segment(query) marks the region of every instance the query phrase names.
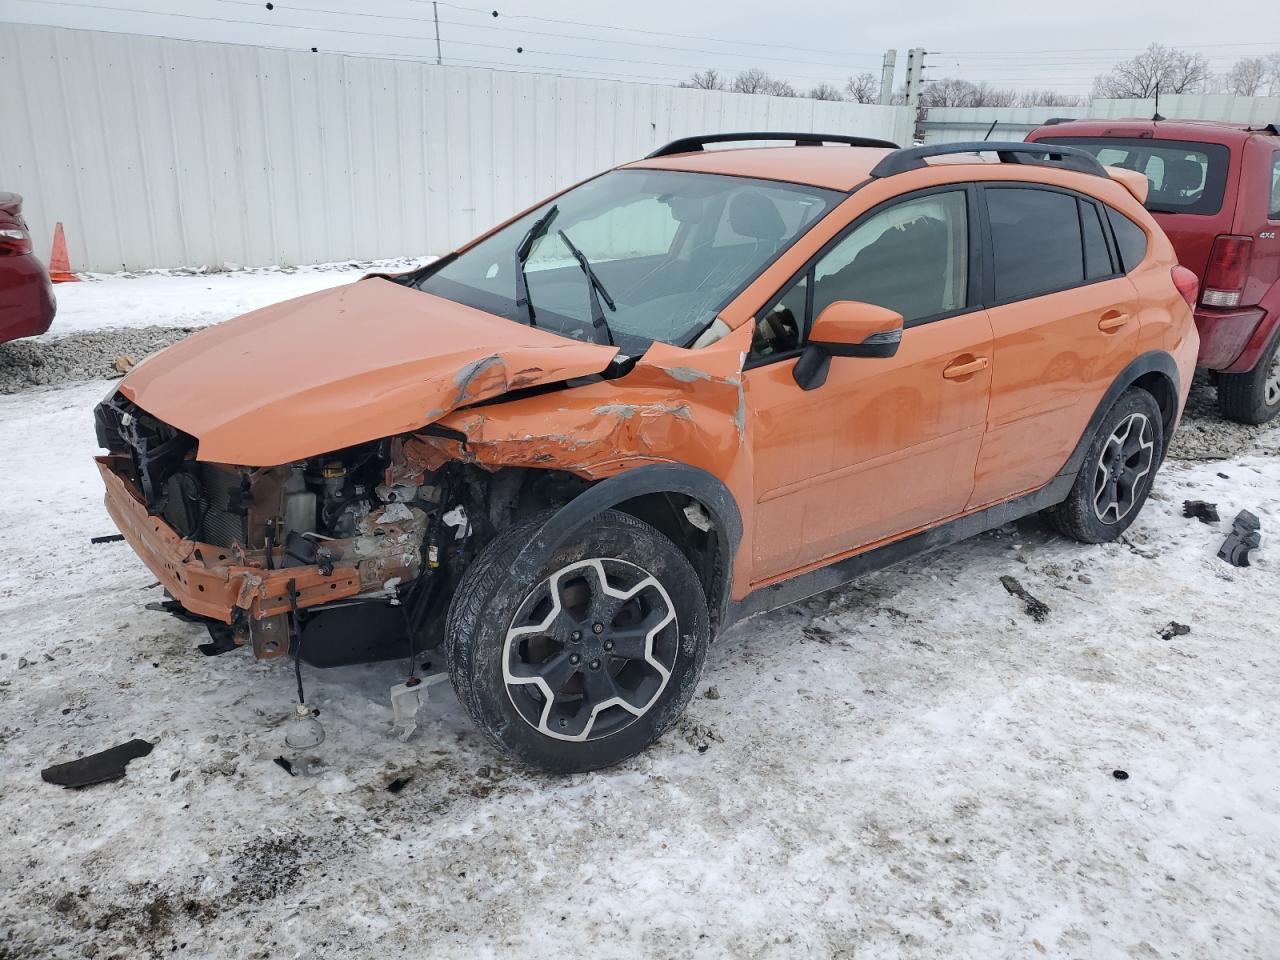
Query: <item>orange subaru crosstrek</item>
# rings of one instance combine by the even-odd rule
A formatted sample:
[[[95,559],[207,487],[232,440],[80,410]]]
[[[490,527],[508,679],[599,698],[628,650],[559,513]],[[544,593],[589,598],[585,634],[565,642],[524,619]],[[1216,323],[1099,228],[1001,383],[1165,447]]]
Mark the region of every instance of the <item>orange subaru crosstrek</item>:
[[[209,653],[247,644],[260,659],[290,655],[316,665],[405,656],[439,647],[461,702],[496,744],[523,760],[558,772],[598,768],[635,754],[663,733],[692,697],[711,637],[738,619],[834,586],[867,571],[1043,509],[1064,534],[1090,544],[1117,538],[1139,513],[1181,414],[1196,361],[1195,278],[1177,264],[1169,242],[1142,206],[1147,180],[1064,145],[983,143],[907,148],[845,136],[745,134],[685,139],[565,191],[425,268],[398,276],[381,275],[257,311],[198,333],[138,365],[96,410],[107,507],[121,531],[171,595],[170,611],[210,626]],[[706,143],[737,141],[792,144],[704,150]]]

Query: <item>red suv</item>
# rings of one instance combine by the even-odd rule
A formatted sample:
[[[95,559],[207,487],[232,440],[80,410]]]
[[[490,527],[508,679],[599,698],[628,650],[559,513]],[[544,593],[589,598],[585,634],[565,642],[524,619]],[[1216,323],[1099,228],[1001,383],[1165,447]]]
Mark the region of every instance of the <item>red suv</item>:
[[[1217,373],[1220,412],[1229,419],[1252,424],[1263,423],[1280,413],[1280,137],[1276,123],[1260,128],[1217,122],[1149,120],[1052,121],[1031,133],[1026,140],[1075,146],[1091,152],[1104,164],[1145,173],[1150,185],[1145,205],[1172,241],[1181,264],[1191,269],[1201,281],[1195,316],[1201,339],[1198,366]]]
[[[21,215],[22,198],[14,193],[0,192],[0,344],[22,337],[35,336],[47,331],[55,314],[56,304],[50,280],[43,264],[33,255],[31,241],[27,226]]]

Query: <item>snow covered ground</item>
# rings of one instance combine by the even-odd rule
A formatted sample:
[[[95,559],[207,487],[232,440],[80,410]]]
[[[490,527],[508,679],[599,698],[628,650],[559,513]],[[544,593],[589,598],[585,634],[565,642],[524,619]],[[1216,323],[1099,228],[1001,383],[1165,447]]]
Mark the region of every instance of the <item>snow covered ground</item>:
[[[492,753],[446,688],[411,742],[391,738],[387,687],[403,678],[396,664],[306,672],[310,699],[320,706],[328,740],[303,756],[288,753],[281,728],[293,694],[290,666],[257,664],[243,651],[207,659],[195,652],[203,631],[142,608],[161,592],[125,544],[89,546],[88,537],[114,531],[101,506],[90,411],[109,386],[101,381],[0,395],[0,806],[0,957],[546,957],[1140,958],[1274,958],[1280,938],[1280,671],[1276,623],[1280,608],[1280,428],[1257,431],[1226,461],[1169,461],[1142,516],[1120,544],[1083,548],[1028,521],[736,627],[716,643],[689,715],[653,749],[620,769],[556,779],[521,770]],[[121,781],[73,792],[41,782],[40,769],[135,737],[156,741]],[[1214,556],[1232,517],[1246,506],[1261,516],[1266,541],[1252,568],[1233,569]],[[1039,624],[1000,586],[1010,574],[1052,609]],[[1210,526],[1180,516],[1184,498],[1217,501],[1223,522]],[[314,763],[312,776],[290,776],[272,758]],[[1162,638],[1171,620],[1190,626],[1190,634]]]
[[[81,274],[84,282],[57,284],[58,312],[49,332],[38,340],[46,341],[70,334],[107,327],[202,326],[221,321],[270,304],[359,279],[370,271],[403,272],[432,261],[434,257],[333,263],[293,267],[254,268],[202,273],[174,270],[148,271],[136,274]]]

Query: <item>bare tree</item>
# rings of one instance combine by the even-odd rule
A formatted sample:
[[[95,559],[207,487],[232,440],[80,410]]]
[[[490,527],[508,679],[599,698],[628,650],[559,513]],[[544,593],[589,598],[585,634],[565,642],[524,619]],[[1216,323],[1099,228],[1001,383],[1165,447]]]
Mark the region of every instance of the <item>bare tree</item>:
[[[843,101],[844,97],[839,89],[832,85],[827,83],[822,83],[810,89],[806,96],[811,99],[827,101]]]
[[[1031,90],[1019,94],[1016,106],[1039,106],[1064,107],[1087,106],[1087,101],[1083,97],[1076,95],[1064,94],[1049,90]]]
[[[1265,59],[1267,64],[1267,79],[1269,87],[1269,94],[1275,96],[1280,95],[1280,50],[1267,55]]]
[[[1269,86],[1268,63],[1264,57],[1251,57],[1242,59],[1236,62],[1226,76],[1226,92],[1241,96],[1251,97],[1261,95],[1265,86]]]
[[[752,68],[739,72],[729,87],[733,92],[752,94],[765,94],[770,92],[770,87],[775,81],[764,71],[758,68]]]
[[[1156,93],[1175,94],[1198,92],[1210,78],[1209,64],[1204,56],[1152,43],[1147,49],[1130,60],[1115,65],[1110,72],[1095,79],[1094,96],[1117,99],[1143,99],[1153,97]]]
[[[709,68],[703,71],[694,73],[688,80],[681,83],[680,87],[710,90],[726,90],[726,82],[717,70],[713,68]]]
[[[1018,92],[1011,89],[994,88],[984,83],[976,83],[956,78],[942,78],[925,86],[920,99],[924,107],[1003,107],[1016,105],[1018,101]]]
[[[872,72],[862,72],[848,78],[845,85],[845,91],[848,100],[856,103],[867,104],[879,102],[880,88],[880,80]]]

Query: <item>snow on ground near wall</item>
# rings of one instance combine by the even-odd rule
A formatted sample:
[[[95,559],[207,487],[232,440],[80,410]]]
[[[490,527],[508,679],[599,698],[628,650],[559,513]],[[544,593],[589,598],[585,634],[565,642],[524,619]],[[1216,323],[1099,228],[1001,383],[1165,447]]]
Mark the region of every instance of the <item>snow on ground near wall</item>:
[[[305,672],[328,734],[315,776],[291,777],[277,765],[293,682],[288,664],[257,664],[243,651],[206,659],[194,651],[203,631],[141,608],[161,593],[126,545],[89,546],[89,536],[114,532],[100,502],[89,410],[108,387],[100,382],[0,396],[0,551],[0,957],[104,957],[483,957],[577,955],[608,957],[1273,958],[1280,932],[1280,774],[1277,770],[1280,483],[1279,428],[1260,432],[1261,450],[1213,463],[1168,462],[1145,511],[1122,543],[1090,548],[1063,541],[1032,520],[863,579],[848,587],[735,627],[712,647],[704,680],[686,718],[646,754],[612,771],[560,779],[529,773],[495,756],[446,689],[410,743],[389,737],[388,687],[402,678],[395,664]],[[74,792],[40,782],[40,768],[135,737],[157,742],[121,781]],[[1251,569],[1233,569],[1214,557],[1231,517],[1246,506],[1260,515],[1267,540]],[[1036,624],[998,580],[1010,574],[1052,609]],[[1217,501],[1223,522],[1210,526],[1180,516],[1183,498]],[[1172,619],[1191,626],[1190,634],[1161,639]]]
[[[372,271],[404,272],[433,261],[434,257],[372,261],[358,261],[291,267],[255,268],[205,273],[165,270],[128,274],[82,274],[83,282],[58,284],[55,288],[59,308],[50,330],[39,340],[46,340],[76,332],[111,327],[175,326],[180,327],[202,326],[222,321],[280,301],[351,282]]]

